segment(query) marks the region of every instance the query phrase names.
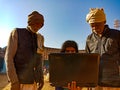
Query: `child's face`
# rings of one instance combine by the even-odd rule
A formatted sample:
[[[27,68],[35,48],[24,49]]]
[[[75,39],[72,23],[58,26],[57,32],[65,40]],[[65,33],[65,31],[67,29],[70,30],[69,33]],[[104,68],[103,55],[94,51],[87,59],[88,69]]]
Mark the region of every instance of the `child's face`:
[[[71,47],[67,47],[65,51],[65,53],[76,53],[76,52],[75,48]]]

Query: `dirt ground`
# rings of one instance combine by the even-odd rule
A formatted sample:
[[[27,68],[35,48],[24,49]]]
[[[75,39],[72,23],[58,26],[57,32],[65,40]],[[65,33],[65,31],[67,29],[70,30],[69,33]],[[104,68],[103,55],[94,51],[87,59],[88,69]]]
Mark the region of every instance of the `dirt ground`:
[[[6,74],[0,74],[0,90],[9,90],[10,86],[7,80],[7,78]],[[45,83],[42,90],[54,90],[54,87],[53,87],[49,85],[49,81],[45,79]]]
[[[10,86],[10,84],[8,82],[6,74],[0,74],[0,90],[9,90]],[[44,80],[45,78],[44,82],[45,82],[42,90],[55,90],[55,88],[51,86],[50,85],[48,79],[48,77],[44,76]],[[87,88],[83,88],[82,90],[89,90]]]
[[[6,74],[0,74],[0,90],[10,90],[8,89],[3,89],[9,84],[7,80]]]

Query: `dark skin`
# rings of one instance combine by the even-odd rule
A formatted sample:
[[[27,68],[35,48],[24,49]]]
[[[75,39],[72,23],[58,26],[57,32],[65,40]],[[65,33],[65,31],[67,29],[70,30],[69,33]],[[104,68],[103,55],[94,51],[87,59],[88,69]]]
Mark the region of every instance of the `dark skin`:
[[[99,36],[102,35],[102,34],[104,30],[104,28],[105,22],[101,22],[97,23],[90,23],[90,28],[91,26],[92,31],[99,35]]]
[[[76,82],[74,81],[70,82],[72,83],[68,83],[68,89],[71,90],[82,90],[82,88],[76,86]]]

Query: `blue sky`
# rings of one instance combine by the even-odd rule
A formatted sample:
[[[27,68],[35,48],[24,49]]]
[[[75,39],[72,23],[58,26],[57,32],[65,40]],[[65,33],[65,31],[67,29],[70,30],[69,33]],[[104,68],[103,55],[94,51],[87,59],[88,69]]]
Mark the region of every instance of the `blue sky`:
[[[37,10],[38,11],[42,14],[44,15],[45,23],[44,27],[38,31],[43,35],[44,35],[45,41],[45,46],[48,47],[57,48],[61,48],[62,43],[67,40],[74,40],[78,43],[79,49],[84,49],[87,36],[91,33],[91,30],[88,23],[86,21],[86,15],[89,11],[89,8],[104,8],[104,10],[106,14],[107,20],[107,24],[108,24],[110,28],[114,28],[114,20],[116,19],[120,20],[120,5],[119,7],[120,0],[0,0],[0,43],[0,47],[3,47],[7,45],[8,39],[9,36],[11,31],[15,28],[23,28],[27,26],[27,17],[33,10]]]

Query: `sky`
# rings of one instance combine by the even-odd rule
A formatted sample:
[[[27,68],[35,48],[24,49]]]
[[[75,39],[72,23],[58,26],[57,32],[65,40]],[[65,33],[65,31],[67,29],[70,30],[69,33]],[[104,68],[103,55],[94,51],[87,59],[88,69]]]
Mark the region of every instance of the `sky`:
[[[15,28],[26,28],[27,26],[27,22],[28,16],[31,12],[35,10],[41,13],[44,17],[45,21],[44,25],[39,31],[44,37],[45,41],[44,46],[45,44],[45,47],[57,48],[61,48],[62,45],[64,41],[69,40],[73,40],[77,42],[80,50],[85,48],[86,39],[89,34],[91,33],[91,29],[89,25],[86,21],[86,16],[88,13],[90,8],[104,8],[104,10],[106,14],[107,24],[108,24],[110,28],[114,28],[114,22],[116,19],[120,20],[120,5],[119,7],[120,0],[0,0],[0,47],[4,47],[7,46],[8,39],[11,31]]]

